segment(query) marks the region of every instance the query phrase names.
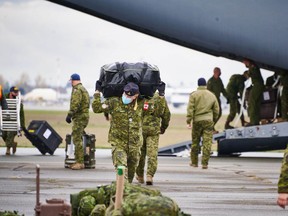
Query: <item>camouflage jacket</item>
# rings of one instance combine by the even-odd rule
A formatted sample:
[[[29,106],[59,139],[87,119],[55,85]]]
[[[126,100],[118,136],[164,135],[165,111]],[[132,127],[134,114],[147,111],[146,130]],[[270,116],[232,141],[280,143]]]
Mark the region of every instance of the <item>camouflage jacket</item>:
[[[231,76],[227,85],[226,90],[228,98],[232,98],[237,99],[238,96],[237,95],[239,92],[241,98],[245,85],[246,78],[241,74],[235,74]]]
[[[101,103],[100,94],[95,92],[94,96],[94,100],[92,103],[92,108],[95,113],[99,113],[104,112],[109,113],[111,116],[110,128],[108,138],[108,142],[111,144],[125,143],[128,144],[140,144],[142,140],[142,120],[144,115],[147,115],[143,112],[144,108],[144,99],[138,99],[129,104],[125,105],[120,97],[111,97],[107,99]],[[160,109],[157,109],[164,103],[165,99],[160,99],[160,104],[155,104],[155,116],[160,116]],[[147,114],[152,107],[147,110]]]
[[[213,78],[215,77],[213,76],[208,80],[207,85],[207,89],[212,92],[213,92],[219,101],[220,97],[221,92],[222,93],[224,97],[228,98],[227,97],[227,94],[222,81],[220,77],[217,79]]]
[[[171,115],[166,99],[163,104],[158,93],[156,94],[150,99],[146,99],[144,100],[144,104],[143,111],[144,109],[143,124],[143,134],[156,135],[160,133],[160,128],[166,130],[169,125]],[[157,108],[159,112],[159,115],[156,115],[157,110],[155,109]]]
[[[282,164],[281,171],[279,178],[278,185],[278,193],[288,193],[288,145],[285,151],[283,160]]]
[[[87,115],[89,112],[90,100],[89,95],[87,91],[81,83],[74,85],[72,90],[70,102],[70,109],[68,113],[71,117],[72,115],[72,119],[76,117],[80,116],[83,114]]]
[[[205,86],[199,86],[197,90],[191,93],[190,96],[187,108],[186,124],[190,124],[192,120],[193,121],[211,120],[215,123],[219,115],[219,106],[216,98],[214,94],[207,90]]]

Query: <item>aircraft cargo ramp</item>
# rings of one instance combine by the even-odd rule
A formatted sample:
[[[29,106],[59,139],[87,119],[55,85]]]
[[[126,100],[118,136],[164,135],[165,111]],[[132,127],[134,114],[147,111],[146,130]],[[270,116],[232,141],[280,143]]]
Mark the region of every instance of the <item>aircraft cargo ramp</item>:
[[[229,155],[237,153],[246,152],[259,151],[278,150],[286,148],[288,143],[288,122],[281,122],[281,123],[244,127],[232,129],[228,129],[223,132],[214,135],[213,138],[218,141],[218,156],[225,155]]]

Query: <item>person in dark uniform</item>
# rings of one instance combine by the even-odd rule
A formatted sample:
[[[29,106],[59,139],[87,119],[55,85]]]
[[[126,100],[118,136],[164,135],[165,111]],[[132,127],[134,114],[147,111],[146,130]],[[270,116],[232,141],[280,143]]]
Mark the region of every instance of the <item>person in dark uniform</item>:
[[[246,124],[248,125],[246,126],[259,125],[260,121],[260,114],[259,109],[260,111],[261,105],[262,95],[265,88],[263,78],[260,71],[259,67],[251,60],[247,59],[244,59],[243,62],[248,69],[248,74],[252,81],[252,87],[249,93],[248,104],[248,114],[250,118],[250,123]]]
[[[76,170],[80,170],[85,168],[84,163],[84,152],[82,142],[84,131],[88,124],[89,120],[89,113],[90,99],[89,95],[87,91],[82,84],[79,75],[75,73],[76,74],[72,74],[70,79],[72,86],[72,90],[70,102],[70,108],[67,115],[66,120],[67,124],[73,123],[72,128],[72,133],[71,137],[75,146],[75,163],[70,166],[71,169]]]
[[[221,77],[220,79],[221,74],[221,70],[219,67],[215,67],[213,71],[213,76],[208,80],[207,85],[207,89],[215,94],[216,97],[218,102],[220,111],[219,114],[218,118],[215,124],[216,124],[222,115],[221,101],[220,98],[221,92],[226,99],[227,99],[227,94],[225,89]]]
[[[236,114],[236,113],[240,114],[240,108],[241,106],[238,99],[240,97],[242,100],[243,92],[243,91],[245,87],[245,81],[249,78],[248,73],[248,71],[246,71],[242,74],[235,74],[231,76],[228,83],[226,88],[227,96],[227,100],[229,101],[230,105],[230,111],[225,124],[225,129],[229,129],[233,128],[230,124],[233,120]],[[245,124],[244,114],[242,113],[240,117],[242,126],[246,125]]]

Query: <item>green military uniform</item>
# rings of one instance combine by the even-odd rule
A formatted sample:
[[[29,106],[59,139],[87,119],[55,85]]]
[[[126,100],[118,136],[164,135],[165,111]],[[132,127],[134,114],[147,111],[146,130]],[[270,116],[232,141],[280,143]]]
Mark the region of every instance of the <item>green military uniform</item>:
[[[125,166],[128,170],[128,175],[129,176],[125,175],[129,182],[132,182],[134,177],[137,166],[139,161],[140,153],[140,148],[142,145],[143,138],[142,137],[142,124],[144,101],[143,99],[139,99],[135,100],[128,104],[123,104],[121,97],[113,97],[106,99],[102,104],[101,102],[99,93],[94,93],[94,100],[92,104],[93,112],[98,113],[105,112],[110,114],[112,116],[110,124],[110,128],[108,137],[108,141],[112,147],[112,158],[115,169],[119,166]],[[159,115],[159,111],[157,110],[155,115]],[[165,103],[163,98],[161,103]]]
[[[281,71],[280,74],[280,81],[283,87],[282,91],[281,100],[281,116],[284,121],[288,121],[288,89],[288,71]]]
[[[70,108],[68,113],[72,118],[73,122],[72,131],[72,139],[75,146],[75,159],[76,163],[84,164],[84,152],[82,144],[82,137],[84,133],[85,135],[85,131],[84,131],[88,124],[89,120],[89,112],[90,100],[89,95],[87,91],[82,84],[83,83],[78,83],[77,85],[73,86],[71,95],[70,104]]]
[[[206,89],[206,86],[199,86],[198,89],[190,94],[189,102],[187,108],[186,124],[191,124],[193,121],[192,132],[191,160],[192,165],[198,166],[198,160],[199,144],[202,136],[203,140],[203,147],[202,166],[207,166],[209,161],[212,142],[213,128],[218,118],[219,114],[219,104],[215,95]]]
[[[215,123],[219,120],[222,115],[222,109],[221,105],[220,94],[222,93],[225,98],[227,98],[227,94],[225,89],[221,78],[219,76],[217,79],[213,76],[208,80],[207,85],[207,89],[215,94],[216,97],[219,105],[219,115],[217,121]]]
[[[14,141],[16,134],[17,136],[17,131],[2,131],[2,137],[5,143],[7,148],[15,148],[17,146],[17,142]],[[25,120],[24,107],[22,101],[20,104],[20,124],[21,128],[24,128],[25,126]],[[8,93],[4,96],[9,99],[9,94],[11,93]],[[7,104],[6,105],[7,107]]]
[[[157,156],[158,154],[159,134],[164,132],[168,127],[171,115],[169,108],[165,100],[164,106],[159,106],[158,108],[160,111],[160,116],[156,116],[155,113],[156,104],[161,104],[160,98],[159,94],[155,94],[151,99],[145,99],[144,103],[143,132],[143,144],[141,148],[141,155],[138,166],[136,172],[137,176],[143,177],[144,173],[146,154],[148,158],[147,165],[147,175],[154,176],[156,172],[157,168],[158,162]]]
[[[278,183],[278,193],[288,193],[288,146],[285,151],[283,160],[281,170],[281,172]]]
[[[230,78],[226,88],[227,96],[228,101],[229,99],[230,107],[230,111],[226,121],[225,128],[226,129],[228,129],[230,125],[228,124],[231,122],[232,122],[236,114],[236,113],[240,113],[240,104],[238,100],[238,93],[240,94],[240,98],[242,98],[243,91],[245,86],[246,77],[242,74],[235,74],[230,77]],[[243,127],[244,125],[244,115],[242,114],[240,118],[241,118],[241,121]]]
[[[262,95],[265,87],[264,84],[264,83],[260,70],[257,66],[253,65],[252,64],[249,68],[248,74],[252,81],[252,87],[249,93],[248,104],[248,114],[250,118],[250,124],[248,125],[259,125],[260,119],[260,114],[259,109],[260,111],[261,105]]]

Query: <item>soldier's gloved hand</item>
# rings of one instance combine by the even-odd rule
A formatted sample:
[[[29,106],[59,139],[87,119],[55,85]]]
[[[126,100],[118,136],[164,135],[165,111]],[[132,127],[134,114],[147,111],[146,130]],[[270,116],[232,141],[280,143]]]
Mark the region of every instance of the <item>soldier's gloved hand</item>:
[[[66,121],[69,125],[72,121],[71,118],[72,120],[72,116],[68,114],[66,117]]]
[[[160,130],[160,134],[164,134],[166,129],[165,129],[161,127]]]
[[[95,84],[95,91],[103,92],[102,91],[102,86],[101,88],[102,82],[98,80],[97,80]]]
[[[165,94],[165,90],[166,84],[163,82],[162,82],[158,85],[158,89],[157,87],[159,94],[159,96],[164,96]]]

